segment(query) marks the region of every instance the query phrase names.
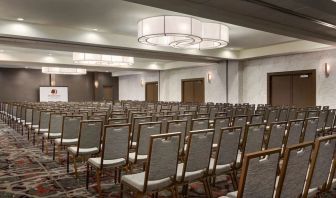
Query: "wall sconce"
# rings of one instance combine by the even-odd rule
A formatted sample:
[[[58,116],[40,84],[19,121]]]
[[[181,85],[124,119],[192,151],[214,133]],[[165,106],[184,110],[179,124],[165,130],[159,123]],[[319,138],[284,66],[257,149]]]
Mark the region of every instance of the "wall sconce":
[[[330,71],[330,65],[327,63],[325,63],[325,69],[324,67],[325,71],[325,76],[328,77],[329,77]]]
[[[142,78],[140,82],[140,83],[142,87],[145,85],[145,82]]]
[[[212,76],[209,72],[208,74],[208,81],[210,84],[212,80]]]
[[[98,88],[99,84],[100,83],[96,80],[94,83],[95,88]]]

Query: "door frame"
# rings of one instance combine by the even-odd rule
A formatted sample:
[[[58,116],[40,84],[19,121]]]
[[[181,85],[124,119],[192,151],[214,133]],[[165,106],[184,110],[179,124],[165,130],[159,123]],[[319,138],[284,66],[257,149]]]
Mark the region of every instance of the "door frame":
[[[152,81],[150,82],[146,82],[145,85],[145,101],[147,101],[147,96],[148,98],[147,93],[147,84],[157,84],[158,87],[158,81]],[[158,99],[156,102],[159,101],[159,95],[157,97]],[[157,86],[158,91],[158,95],[159,93],[159,89]]]
[[[303,74],[301,75],[308,74],[312,74],[313,81],[315,82],[312,88],[315,96],[314,101],[315,99],[315,106],[316,104],[316,69],[312,69],[310,70],[299,70],[291,71],[279,72],[275,72],[267,73],[267,104],[270,104],[271,102],[271,91],[272,93],[271,86],[271,77],[274,76],[290,75],[299,74]],[[292,81],[291,84],[293,83]]]
[[[189,79],[182,79],[181,82],[181,102],[184,102],[184,90],[183,83],[189,81],[196,81],[201,80],[203,85],[203,102],[202,100],[203,104],[205,100],[205,87],[204,78],[191,78]]]

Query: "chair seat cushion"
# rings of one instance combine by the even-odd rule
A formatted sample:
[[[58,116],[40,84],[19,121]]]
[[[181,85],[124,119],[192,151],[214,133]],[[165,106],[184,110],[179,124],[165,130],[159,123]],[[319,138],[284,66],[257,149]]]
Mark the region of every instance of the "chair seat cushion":
[[[216,168],[216,174],[220,174],[230,171],[232,167],[231,164],[227,164],[223,165],[217,165]],[[216,159],[212,158],[210,159],[209,170],[209,174],[212,174],[213,172],[213,171],[215,160]]]
[[[213,143],[212,148],[217,148],[218,146],[218,144],[214,144]]]
[[[86,155],[95,154],[99,152],[99,149],[96,147],[92,147],[94,148],[79,148],[78,154],[82,155]],[[73,154],[76,154],[77,152],[77,146],[71,146],[73,147],[68,147],[68,151]]]
[[[37,129],[39,128],[33,130],[35,131],[33,132],[37,133],[41,133],[48,132],[49,129]]]
[[[143,172],[140,173],[127,175],[122,176],[121,181],[122,183],[126,183],[126,184],[135,188],[141,192],[143,192],[145,176],[145,173]],[[164,178],[164,179],[149,181],[148,182],[147,187],[147,191],[152,191],[158,189],[162,189],[162,188],[170,186],[173,183],[171,179],[169,178]]]
[[[184,181],[192,181],[198,179],[203,176],[203,175],[205,171],[206,170],[198,170],[196,171],[190,172],[186,172],[185,175]],[[182,175],[184,163],[179,163],[181,164],[178,164],[177,172],[177,176],[176,180],[180,182],[182,181]]]
[[[108,160],[104,160],[103,163],[103,167],[117,167],[122,166],[126,164],[126,160],[124,158],[120,158],[118,159]],[[98,168],[100,168],[101,164],[101,157],[96,157],[98,158],[90,158],[88,159],[88,163],[89,163],[94,166]]]
[[[238,193],[238,191],[233,191],[235,192],[231,192],[226,195],[227,197],[232,198],[236,198]]]
[[[33,122],[27,122],[24,124],[29,125],[33,124],[31,123]]]
[[[143,161],[147,160],[147,157],[149,156],[145,155],[137,155],[137,161]],[[135,163],[135,152],[131,152],[133,153],[129,153],[129,160],[130,162]]]
[[[31,129],[35,129],[39,128],[39,125],[30,125],[29,128]]]
[[[62,145],[76,145],[78,141],[78,138],[70,139],[64,139],[64,137],[62,141],[61,142],[61,138],[57,138],[56,140],[55,138],[55,142],[58,146],[59,145],[62,143]]]
[[[48,138],[48,134],[49,134],[49,138],[52,139],[58,138],[61,137],[61,133],[43,133],[43,136],[47,138]]]

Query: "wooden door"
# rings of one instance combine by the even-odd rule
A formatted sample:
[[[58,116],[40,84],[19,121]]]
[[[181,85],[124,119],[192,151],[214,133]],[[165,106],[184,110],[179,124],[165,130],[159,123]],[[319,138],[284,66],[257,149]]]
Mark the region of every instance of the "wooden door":
[[[315,80],[316,70],[306,70],[304,71],[295,71],[275,73],[268,73],[268,103],[274,106],[281,105],[289,105],[298,107],[302,107],[315,106],[316,104],[316,78]]]
[[[103,86],[103,99],[106,100],[113,100],[113,87],[111,86]]]
[[[182,90],[182,102],[189,103],[204,103],[204,79],[184,79],[181,84]]]
[[[147,102],[157,102],[158,100],[158,83],[157,81],[155,82],[148,82],[146,83],[145,92],[145,98]]]

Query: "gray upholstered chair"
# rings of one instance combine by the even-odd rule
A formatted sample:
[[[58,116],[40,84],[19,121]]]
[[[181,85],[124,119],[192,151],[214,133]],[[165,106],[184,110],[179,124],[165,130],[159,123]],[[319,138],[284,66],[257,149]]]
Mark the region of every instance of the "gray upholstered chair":
[[[192,123],[191,128],[192,131],[199,130],[208,129],[209,127],[209,119],[205,118],[201,118],[197,119],[192,119]]]
[[[209,176],[214,178],[217,176],[224,174],[230,173],[233,183],[235,186],[237,183],[235,167],[236,169],[236,160],[238,156],[239,149],[240,137],[242,133],[242,127],[228,127],[226,128],[221,128],[219,132],[219,135],[217,144],[219,145],[214,157],[210,159],[209,172]]]
[[[280,109],[278,122],[281,122],[288,121],[288,119],[289,109],[285,108],[284,109]]]
[[[316,193],[325,192],[328,180],[328,179],[333,162],[335,158],[336,146],[336,135],[331,135],[322,137],[316,139],[314,147],[314,151],[312,155],[311,164],[309,167],[309,171],[307,179],[304,190],[303,197],[315,197]]]
[[[297,119],[297,109],[295,108],[290,108],[289,111],[288,117],[288,121],[295,120]]]
[[[221,131],[222,127],[223,128],[229,127],[230,122],[230,118],[215,118],[214,121],[214,127],[213,127],[215,131],[214,132],[213,148],[217,148],[218,147],[218,143],[220,139]]]
[[[123,124],[127,124],[128,123],[128,119],[126,118],[109,118],[108,121],[108,125]]]
[[[288,146],[294,145],[300,143],[302,135],[302,133],[304,125],[304,120],[291,120],[289,123],[289,125],[286,133],[285,147]]]
[[[144,197],[148,193],[156,193],[162,190],[170,188],[172,192],[173,197],[178,197],[177,189],[174,185],[176,180],[177,167],[179,150],[179,145],[180,137],[181,133],[166,133],[168,134],[151,135],[149,140],[149,144],[147,148],[148,158],[146,165],[145,171],[139,173],[127,175],[122,176],[121,181],[121,198],[123,195],[124,187],[128,187],[128,191],[132,191],[136,192],[135,197]],[[165,154],[163,158],[162,156],[163,152]]]
[[[27,137],[29,141],[29,129],[31,126],[33,122],[33,108],[31,107],[27,107],[26,110],[25,118],[25,122],[24,126],[27,130]]]
[[[329,132],[333,130],[334,125],[335,121],[336,110],[334,109],[332,109],[328,111],[328,114],[326,120],[325,126],[322,133],[324,136],[324,134],[328,134]]]
[[[251,115],[250,124],[263,124],[264,120],[263,121],[263,116],[258,114],[254,114],[256,115]]]
[[[83,118],[84,117],[80,116],[74,115],[76,116],[63,116],[63,124],[60,138],[56,138],[54,142],[58,149],[58,159],[61,164],[61,148],[64,147],[72,146],[77,145],[78,141],[78,138],[80,130],[80,123]],[[56,153],[52,154],[55,155],[55,154]]]
[[[165,133],[167,132],[167,128],[168,122],[169,121],[173,120],[173,116],[171,115],[163,115],[165,116],[160,116],[156,117],[156,121],[161,122],[162,122],[161,133]]]
[[[207,179],[210,161],[214,134],[214,129],[205,129],[207,130],[190,131],[190,136],[188,140],[186,151],[185,158],[182,163],[178,164],[177,175],[177,185],[184,185],[183,194],[185,195],[187,194],[188,184],[194,181],[199,180],[203,182],[207,195],[207,196],[211,196],[208,181]]]
[[[187,133],[187,120],[174,120],[172,121],[168,121],[167,126],[167,133],[179,132],[181,133],[180,148],[180,154],[183,155],[184,153],[184,146]]]
[[[67,148],[67,172],[69,172],[69,154],[71,154],[73,158],[75,174],[77,178],[78,177],[77,168],[77,159],[80,155],[85,157],[94,155],[99,153],[101,149],[101,140],[103,124],[103,121],[99,120],[90,120],[88,121],[81,121],[80,130],[78,140],[78,142],[76,146],[71,146]]]
[[[278,181],[276,185],[276,193],[275,197],[278,198],[298,197],[302,197],[305,182],[308,171],[308,168],[310,163],[311,155],[313,148],[313,142],[307,142],[288,147],[285,149],[283,162],[280,171],[280,175]]]
[[[135,152],[133,152],[129,153],[129,164],[132,171],[132,165],[133,165],[139,162],[144,162],[147,160],[148,156],[148,148],[150,144],[150,136],[152,135],[156,135],[161,133],[161,127],[162,123],[160,122],[148,122],[144,123],[140,123],[138,132],[136,136],[137,137],[136,141],[136,145]]]
[[[132,130],[131,135],[131,148],[136,148],[137,144],[137,136],[139,132],[138,133],[139,129],[139,124],[142,123],[152,122],[152,117],[150,116],[145,116],[143,117],[134,117],[132,123],[134,123],[130,126],[132,127],[131,132]]]
[[[271,123],[276,122],[277,122],[279,115],[279,109],[271,109],[269,112],[267,120],[267,125],[269,126]]]
[[[269,198],[273,197],[277,174],[278,168],[278,161],[279,163],[281,148],[272,149],[250,153],[244,156],[243,165],[239,183],[238,190],[227,194],[226,197],[233,198],[254,198],[265,197]]]
[[[193,116],[194,115],[186,114],[182,114],[178,115],[178,120],[186,120],[187,122],[187,135],[191,129],[191,124]]]
[[[326,121],[328,114],[328,110],[321,110],[319,113],[319,118],[318,125],[317,129],[318,135],[323,132],[324,126],[325,128]]]
[[[310,141],[314,141],[317,135],[317,131],[319,119],[320,118],[314,117],[310,118],[307,118],[305,121],[304,129],[303,134],[303,140],[301,141],[305,142]]]
[[[119,124],[117,125],[108,125],[104,126],[104,131],[102,141],[102,151],[99,157],[89,158],[87,163],[87,167],[86,188],[88,189],[89,178],[90,172],[90,167],[94,167],[96,170],[96,174],[97,186],[99,194],[101,194],[101,189],[100,184],[102,172],[104,168],[118,168],[119,182],[120,178],[121,168],[126,165],[127,165],[128,161],[129,146],[131,125],[129,124]],[[116,174],[115,176],[115,184],[116,182]]]
[[[237,127],[242,127],[243,131],[245,131],[245,127],[247,123],[247,118],[249,117],[245,116],[235,116],[233,119],[233,121],[232,126]]]
[[[33,138],[33,143],[35,146],[35,136],[41,134],[48,132],[49,128],[50,120],[50,113],[51,115],[52,111],[40,111],[39,121],[38,128],[36,128],[34,129]]]
[[[276,148],[281,148],[283,145],[285,140],[286,134],[286,130],[287,122],[277,122],[271,124],[269,133],[268,134],[266,146],[267,149]]]
[[[307,116],[307,111],[298,111],[296,117],[297,120],[305,119]]]

